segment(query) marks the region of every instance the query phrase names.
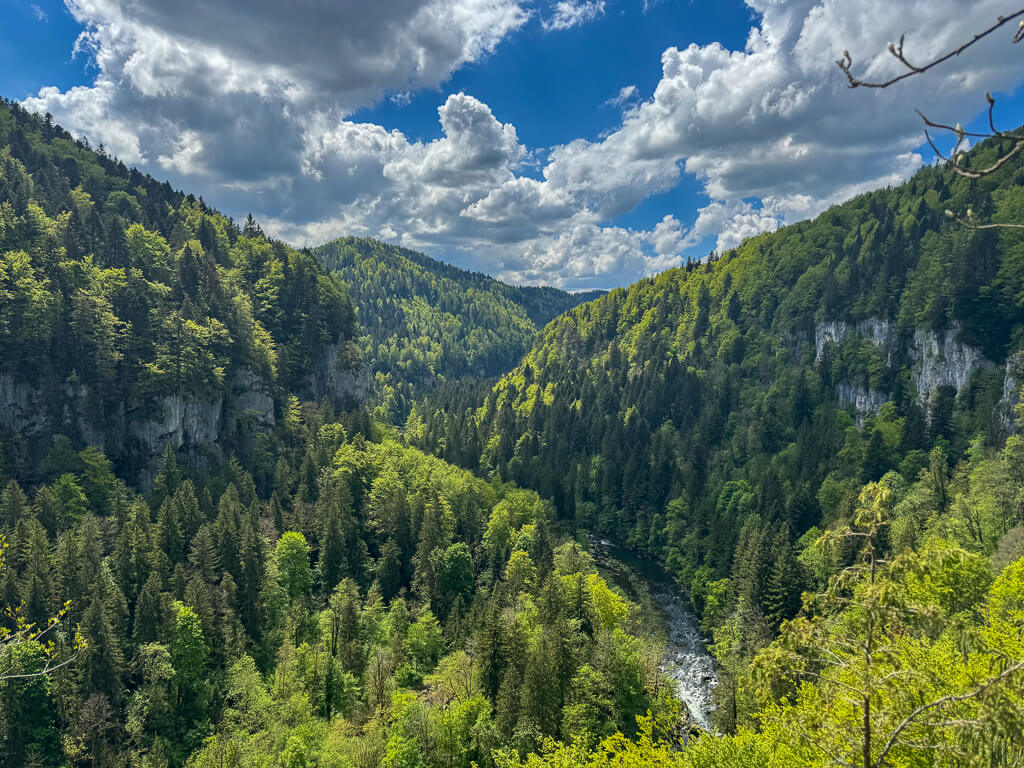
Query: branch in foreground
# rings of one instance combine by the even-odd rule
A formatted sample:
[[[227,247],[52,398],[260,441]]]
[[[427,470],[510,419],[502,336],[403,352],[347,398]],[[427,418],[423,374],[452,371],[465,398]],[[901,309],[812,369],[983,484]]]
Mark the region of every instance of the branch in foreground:
[[[886,81],[869,81],[858,78],[852,72],[853,61],[849,51],[844,50],[843,57],[835,62],[848,78],[850,88],[864,87],[871,88],[887,88],[905,79],[926,72],[942,63],[956,57],[975,44],[1018,17],[1024,16],[1024,7],[1007,16],[999,16],[995,24],[985,30],[974,35],[972,39],[953,50],[921,66],[914,65],[906,57],[904,50],[904,35],[900,36],[898,44],[889,43],[888,52],[907,69],[907,71]],[[1021,21],[1013,39],[1014,44],[1024,38],[1024,21]]]
[[[978,224],[971,209],[967,210],[966,218],[958,216],[952,211],[947,209],[945,212],[946,217],[955,221],[965,228],[976,230],[1003,229],[1024,229],[1024,224],[1010,223],[1000,223]]]
[[[891,733],[883,748],[873,763],[877,766],[887,765],[886,758],[890,752],[900,741],[900,735],[908,728],[915,724],[922,715],[938,708],[978,698],[984,694],[993,687],[1012,677],[1024,669],[1024,662],[1019,662],[1008,667],[999,674],[985,681],[973,690],[965,694],[945,696],[920,706],[904,718]]]

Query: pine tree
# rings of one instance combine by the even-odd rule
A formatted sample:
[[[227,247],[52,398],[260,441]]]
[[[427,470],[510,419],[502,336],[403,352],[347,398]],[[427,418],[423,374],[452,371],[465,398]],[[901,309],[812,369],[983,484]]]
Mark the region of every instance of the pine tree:
[[[111,558],[115,577],[124,592],[130,608],[134,608],[139,593],[148,578],[150,571],[151,550],[147,528],[149,511],[144,502],[139,501],[131,505],[126,519],[119,532]]]
[[[492,594],[487,619],[479,631],[476,640],[476,655],[481,666],[481,682],[485,693],[492,702],[496,700],[506,672],[505,643],[505,630],[501,612],[500,600],[496,599],[497,595]]]
[[[358,588],[352,579],[346,577],[335,589],[329,600],[328,606],[329,616],[329,646],[330,654],[339,658],[344,669],[358,674],[362,667],[362,648],[360,640],[360,600]]]
[[[766,584],[763,608],[765,616],[773,629],[778,627],[782,622],[795,616],[801,605],[801,594],[804,581],[802,569],[796,558],[790,541],[788,528],[784,526],[777,534],[773,543],[770,556],[771,564]]]
[[[28,527],[28,539],[23,549],[23,572],[20,592],[23,605],[22,613],[25,619],[41,627],[45,627],[49,618],[53,614],[51,610],[52,590],[50,571],[50,546],[44,527],[33,519]]]
[[[123,685],[122,676],[124,669],[123,655],[102,596],[96,595],[92,600],[83,617],[81,630],[86,642],[86,646],[77,665],[80,671],[80,689],[84,698],[94,693],[104,694],[111,702],[119,702],[123,694]]]
[[[214,538],[213,527],[208,523],[204,523],[198,530],[192,540],[188,560],[189,564],[195,569],[203,580],[208,584],[215,584],[220,577],[221,572],[219,557]]]
[[[177,564],[182,562],[184,558],[184,540],[180,522],[178,505],[173,497],[167,497],[160,506],[156,522],[156,536],[155,543],[158,548],[165,553],[172,564]]]
[[[159,508],[167,498],[173,495],[178,488],[182,480],[182,474],[178,465],[176,451],[173,444],[169,443],[165,445],[161,460],[160,469],[155,477],[151,501],[155,508]]]
[[[163,631],[167,618],[164,599],[158,574],[155,570],[150,573],[138,597],[135,608],[133,630],[132,634],[134,642],[139,645],[158,641],[163,635]]]
[[[202,524],[207,520],[202,512],[196,495],[194,486],[191,480],[185,480],[174,494],[174,499],[177,507],[183,537],[186,542],[191,541]]]
[[[255,521],[251,521],[246,527],[242,538],[236,611],[250,637],[258,638],[264,618],[262,596],[266,577],[264,564],[263,539],[255,528]]]
[[[320,537],[320,549],[318,565],[318,575],[322,590],[326,593],[331,592],[341,579],[346,569],[346,560],[344,550],[344,543],[340,529],[342,512],[333,504],[328,503],[323,513],[324,519]]]
[[[18,484],[12,479],[4,488],[0,498],[0,528],[13,529],[17,523],[28,511],[28,500]]]

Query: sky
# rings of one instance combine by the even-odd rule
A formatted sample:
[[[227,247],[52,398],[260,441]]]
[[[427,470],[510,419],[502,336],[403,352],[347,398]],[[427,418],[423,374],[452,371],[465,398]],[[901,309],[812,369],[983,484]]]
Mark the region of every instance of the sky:
[[[902,71],[885,47],[905,32],[908,59],[922,62],[944,53],[1017,8],[1017,0],[379,0],[130,0],[0,0],[0,94],[53,117],[67,129],[240,220],[251,211],[267,232],[300,247],[347,235],[375,236],[511,282],[584,289],[614,287],[738,244],[743,238],[809,217],[860,192],[902,181],[934,157],[925,145],[916,107],[938,121],[978,126],[991,90],[1003,127],[1024,124],[1023,71],[1012,23],[936,70],[886,89],[850,89],[834,61],[847,49],[859,74],[878,80]]]

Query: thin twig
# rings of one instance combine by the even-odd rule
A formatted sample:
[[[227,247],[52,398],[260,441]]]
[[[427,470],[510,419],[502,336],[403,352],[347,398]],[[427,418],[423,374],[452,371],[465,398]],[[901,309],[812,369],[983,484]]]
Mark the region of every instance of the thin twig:
[[[1020,662],[1005,669],[998,675],[986,681],[976,689],[968,693],[959,695],[948,695],[918,707],[904,718],[891,733],[889,738],[874,763],[879,766],[883,765],[886,756],[898,742],[901,733],[916,722],[919,717],[924,713],[944,705],[958,703],[979,697],[993,686],[1024,668],[1024,662]]]
[[[922,66],[915,66],[908,61],[904,53],[904,35],[901,36],[897,45],[890,43],[888,47],[889,53],[908,69],[907,71],[886,81],[876,82],[862,80],[854,76],[852,72],[853,61],[848,51],[844,50],[843,57],[835,62],[848,78],[850,88],[864,87],[873,88],[885,88],[910,77],[923,73],[944,62],[956,57],[979,41],[1016,18],[1024,15],[1024,7],[1008,16],[1000,16],[995,24],[982,32],[975,34],[970,41]],[[1024,37],[1024,24],[1021,24],[1013,39],[1014,44]]]
[[[47,664],[43,669],[34,672],[9,674],[11,673],[0,673],[0,681],[4,681],[16,679],[25,679],[45,676],[51,674],[74,661],[77,657],[77,653],[54,665]]]
[[[964,228],[974,230],[1007,229],[1024,229],[1024,224],[1014,223],[1001,223],[977,224],[970,209],[967,218],[955,215],[952,211],[947,210],[946,214],[948,218],[953,219]]]

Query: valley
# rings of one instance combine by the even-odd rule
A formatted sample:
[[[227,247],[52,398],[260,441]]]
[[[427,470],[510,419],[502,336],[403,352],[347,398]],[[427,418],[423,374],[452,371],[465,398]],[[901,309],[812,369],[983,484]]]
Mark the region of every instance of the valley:
[[[664,627],[665,642],[659,669],[674,686],[674,694],[681,704],[681,716],[685,727],[695,726],[704,731],[711,730],[712,700],[713,691],[718,682],[713,658],[707,649],[696,618],[691,612],[684,596],[679,593],[679,588],[656,563],[638,558],[632,551],[604,539],[589,537],[588,542],[595,554],[599,567],[614,574],[614,581],[636,600],[635,590],[640,589],[646,599],[641,602],[644,608],[651,607]]]
[[[0,757],[4,765],[175,768],[552,768],[881,765],[1020,765],[1024,702],[1024,442],[1020,401],[1024,347],[1024,237],[1018,228],[966,228],[944,211],[970,209],[1007,224],[1024,216],[1024,162],[1016,156],[979,182],[942,165],[923,167],[905,183],[861,194],[819,215],[605,293],[513,286],[371,238],[343,238],[301,249],[268,236],[252,215],[241,225],[200,199],[142,173],[13,102],[0,104],[0,697]],[[971,148],[971,163],[1004,156],[1014,139],[998,137]]]

